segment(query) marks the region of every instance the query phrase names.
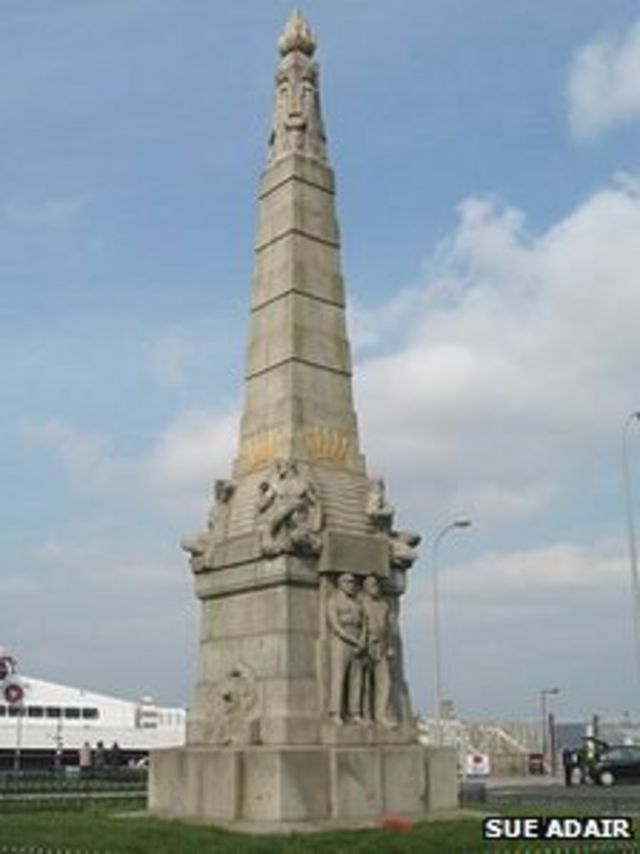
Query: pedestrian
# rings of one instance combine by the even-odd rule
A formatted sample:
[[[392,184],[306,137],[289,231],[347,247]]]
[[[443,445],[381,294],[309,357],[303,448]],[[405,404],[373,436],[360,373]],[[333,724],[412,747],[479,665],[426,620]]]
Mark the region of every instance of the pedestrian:
[[[103,741],[98,741],[96,745],[95,754],[95,766],[96,772],[99,776],[105,770],[106,760],[106,753]]]
[[[580,783],[586,783],[591,781],[591,773],[590,773],[593,762],[592,748],[589,746],[589,742],[584,741],[581,747],[576,752],[576,764],[580,774]]]
[[[109,751],[108,760],[109,767],[113,770],[117,770],[121,763],[122,757],[120,748],[116,740],[114,742]]]
[[[91,773],[92,763],[92,753],[90,743],[86,740],[79,749],[79,761],[80,775],[83,777],[89,777]]]
[[[564,773],[565,786],[570,787],[573,781],[573,771],[577,764],[576,759],[575,752],[568,748],[564,748],[562,752],[562,758]]]

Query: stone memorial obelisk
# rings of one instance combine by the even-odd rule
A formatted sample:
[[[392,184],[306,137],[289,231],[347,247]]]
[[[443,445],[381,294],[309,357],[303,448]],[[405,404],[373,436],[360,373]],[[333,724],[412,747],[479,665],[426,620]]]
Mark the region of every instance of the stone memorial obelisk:
[[[198,679],[188,721],[186,747],[154,752],[151,759],[149,807],[159,815],[266,830],[297,825],[363,824],[390,810],[417,817],[457,805],[457,786],[454,750],[420,746],[405,679],[399,623],[400,601],[420,537],[394,527],[394,510],[386,500],[383,481],[369,478],[360,448],[353,399],[333,174],[328,162],[312,31],[296,11],[280,37],[273,122],[261,186],[243,410],[238,451],[230,479],[215,481],[215,498],[205,531],[184,539],[202,608]]]

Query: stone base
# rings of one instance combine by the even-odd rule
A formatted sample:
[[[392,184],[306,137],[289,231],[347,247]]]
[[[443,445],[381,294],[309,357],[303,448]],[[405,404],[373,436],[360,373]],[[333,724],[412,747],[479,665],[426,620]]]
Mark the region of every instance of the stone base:
[[[320,829],[330,823],[346,827],[367,825],[385,813],[399,814],[414,819],[426,819],[432,813],[456,809],[458,801],[456,754],[452,748],[428,748],[414,744],[358,747],[338,746],[225,747],[219,748],[191,746],[154,751],[151,756],[148,805],[151,812],[162,817],[241,828],[256,832],[282,831],[288,825],[301,829]]]

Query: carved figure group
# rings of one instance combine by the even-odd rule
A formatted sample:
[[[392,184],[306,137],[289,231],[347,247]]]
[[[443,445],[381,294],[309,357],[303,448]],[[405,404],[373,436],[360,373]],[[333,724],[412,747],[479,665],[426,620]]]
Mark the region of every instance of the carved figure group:
[[[388,504],[385,497],[385,490],[384,481],[379,478],[371,480],[369,487],[369,492],[367,498],[366,512],[370,523],[375,530],[387,533],[391,531],[394,513],[394,509],[392,505]]]
[[[367,499],[366,512],[372,530],[387,536],[389,540],[391,566],[396,569],[409,569],[418,557],[415,548],[421,540],[420,534],[408,531],[400,531],[393,529],[394,507],[386,502],[384,484],[383,479],[373,479],[370,483]]]
[[[330,652],[329,717],[335,723],[347,722],[358,724],[371,721],[390,726],[395,724],[389,716],[391,681],[390,661],[393,656],[393,641],[390,618],[390,607],[383,595],[378,579],[372,575],[366,577],[360,591],[352,574],[344,573],[338,577],[336,584],[327,601],[327,620],[329,631],[329,648]]]
[[[259,484],[258,517],[261,524],[262,548],[264,556],[275,556],[281,554],[317,555],[321,549],[321,540],[319,535],[323,522],[322,512],[316,488],[312,481],[301,474],[296,463],[291,460],[279,460],[265,479]]]
[[[223,538],[226,534],[230,509],[230,500],[235,490],[235,482],[228,480],[216,480],[214,484],[213,495],[207,518],[207,530],[186,536],[181,542],[182,548],[190,554],[192,570],[197,573],[213,565],[213,551],[216,542]]]

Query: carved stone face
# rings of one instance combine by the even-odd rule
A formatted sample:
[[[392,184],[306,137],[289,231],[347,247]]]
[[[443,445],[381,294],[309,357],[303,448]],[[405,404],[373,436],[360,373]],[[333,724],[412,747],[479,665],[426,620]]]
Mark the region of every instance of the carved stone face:
[[[293,51],[285,56],[276,74],[276,92],[274,118],[270,140],[270,158],[277,157],[293,151],[326,160],[324,132],[320,111],[317,66],[303,52]]]
[[[234,486],[231,481],[221,479],[214,482],[214,497],[217,502],[221,502],[223,503],[229,500],[234,490]]]
[[[284,480],[297,474],[297,466],[294,460],[279,460],[276,464],[276,471],[280,480]]]
[[[277,82],[277,109],[283,123],[287,129],[296,130],[302,130],[306,128],[308,118],[313,107],[316,95],[315,75],[312,67],[302,68],[296,64],[292,64],[288,69],[279,71]]]
[[[356,588],[355,578],[350,573],[344,573],[339,576],[337,583],[338,588],[342,590],[346,594],[351,597],[355,596]]]
[[[379,598],[381,595],[381,591],[379,582],[376,577],[371,575],[366,577],[363,583],[363,588],[367,594],[374,598]]]

